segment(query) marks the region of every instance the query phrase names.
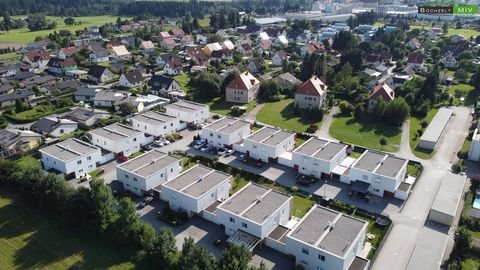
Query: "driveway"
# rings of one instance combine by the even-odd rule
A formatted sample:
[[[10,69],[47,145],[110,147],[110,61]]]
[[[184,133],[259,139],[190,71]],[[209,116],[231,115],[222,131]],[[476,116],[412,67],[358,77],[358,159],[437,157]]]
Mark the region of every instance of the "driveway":
[[[170,228],[175,236],[177,248],[181,250],[185,238],[190,237],[194,238],[194,242],[216,256],[220,256],[228,238],[221,226],[206,220],[199,216],[195,216],[180,226],[173,226],[159,220],[156,215],[157,211],[161,209],[167,205],[167,203],[159,200],[156,200],[151,204],[140,210],[138,212],[142,220],[151,224],[158,230],[159,229],[166,227]],[[291,258],[270,248],[264,246],[262,247],[258,247],[254,250],[251,262],[251,264],[258,267],[262,261],[266,264],[267,269],[281,269],[290,270],[294,268],[294,260]],[[218,239],[222,240],[222,244],[219,246],[214,246],[214,241]]]
[[[338,107],[332,107],[332,108],[328,114],[324,116],[326,118],[325,119],[322,125],[315,135],[322,138],[329,139],[334,141],[338,141],[336,139],[332,137],[329,133],[329,129],[331,124],[333,120],[333,116],[337,113],[338,109]]]
[[[453,107],[455,116],[450,120],[441,138],[437,144],[436,151],[432,159],[422,161],[424,170],[403,208],[399,213],[390,216],[393,222],[393,227],[390,233],[379,252],[375,261],[373,262],[372,269],[379,269],[402,270],[407,269],[407,266],[416,247],[422,248],[428,250],[437,250],[440,244],[445,245],[445,241],[430,241],[428,237],[419,237],[423,234],[429,211],[438,191],[442,177],[450,170],[452,164],[457,161],[456,152],[460,149],[465,138],[468,133],[468,129],[470,125],[470,109],[466,107]],[[430,255],[438,258],[429,258],[433,261],[441,261],[442,255],[434,252]],[[431,269],[438,269],[435,265],[431,265]]]

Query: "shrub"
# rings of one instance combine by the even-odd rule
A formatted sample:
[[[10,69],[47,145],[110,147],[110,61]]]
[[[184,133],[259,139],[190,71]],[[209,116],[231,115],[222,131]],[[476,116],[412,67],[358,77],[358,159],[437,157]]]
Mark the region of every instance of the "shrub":
[[[380,144],[383,146],[387,144],[387,139],[385,137],[381,137],[380,140]]]
[[[429,124],[430,123],[426,120],[422,120],[420,124],[423,129],[427,127]]]
[[[351,114],[355,108],[354,106],[347,101],[341,101],[339,105],[339,107],[341,114],[347,115],[351,115]]]
[[[291,192],[295,193],[298,192],[298,187],[294,185],[290,187]]]

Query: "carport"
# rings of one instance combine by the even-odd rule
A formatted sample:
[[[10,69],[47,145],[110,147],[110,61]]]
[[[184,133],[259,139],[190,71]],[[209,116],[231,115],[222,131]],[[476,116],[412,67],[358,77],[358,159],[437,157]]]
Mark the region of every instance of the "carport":
[[[368,194],[368,190],[370,185],[370,183],[368,183],[361,181],[358,180],[354,182],[351,187],[351,191],[355,194],[362,195],[364,196]]]
[[[234,234],[227,239],[227,242],[232,244],[241,245],[243,246],[252,253],[255,247],[260,243],[260,239],[257,237],[241,230],[237,230]]]

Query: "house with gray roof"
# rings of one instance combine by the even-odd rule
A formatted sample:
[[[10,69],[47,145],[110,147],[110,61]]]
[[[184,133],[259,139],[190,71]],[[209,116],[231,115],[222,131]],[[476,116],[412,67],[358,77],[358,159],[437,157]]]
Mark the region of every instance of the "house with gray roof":
[[[350,166],[348,183],[352,185],[352,192],[357,193],[370,193],[382,197],[395,197],[399,198],[396,192],[405,191],[406,186],[405,180],[407,170],[408,160],[384,153],[367,150]]]
[[[43,168],[46,171],[58,172],[64,174],[66,179],[72,179],[81,177],[96,169],[97,163],[101,161],[102,157],[100,148],[77,139],[73,138],[74,139],[68,139],[53,145],[50,145],[39,150],[41,154],[41,160]]]
[[[196,165],[173,179],[162,184],[160,193],[160,197],[164,200],[169,202],[170,208],[176,211],[184,211],[190,217],[196,214],[202,215],[204,210],[213,204],[226,200],[229,196],[229,192],[231,187],[230,183],[232,176],[223,172],[212,169],[202,165]]]
[[[214,147],[226,147],[231,148],[234,144],[239,142],[248,136],[251,132],[251,123],[245,120],[239,118],[229,117],[223,117],[210,124],[209,124],[202,129],[200,134],[200,138],[207,140],[208,143]]]
[[[160,112],[154,111],[147,111],[146,113],[138,114],[130,118],[131,124],[133,128],[146,133],[147,134],[158,137],[159,136],[164,136],[173,133],[182,129],[187,126],[181,126],[178,118]]]
[[[43,135],[48,135],[54,137],[60,137],[64,135],[72,133],[78,129],[78,125],[76,122],[66,119],[59,118],[55,117],[42,117],[31,126],[32,130],[37,132]]]
[[[85,108],[78,107],[71,111],[66,117],[67,118],[78,123],[79,126],[86,128],[91,127],[96,124],[97,121],[102,119],[106,119],[110,117],[111,116],[108,112],[97,110]]]
[[[243,140],[243,143],[235,146],[236,150],[244,153],[251,158],[265,162],[278,162],[278,159],[283,153],[292,151],[294,148],[296,137],[296,132],[286,131],[277,128],[269,127],[263,127],[250,135]]]
[[[116,169],[117,179],[123,183],[124,189],[140,196],[152,192],[152,190],[163,183],[171,180],[178,176],[182,170],[181,159],[171,156],[156,149],[154,149],[117,166]]]
[[[98,146],[105,150],[112,152],[116,155],[124,156],[128,156],[136,152],[140,151],[140,146],[146,144],[146,138],[144,133],[140,131],[133,129],[132,127],[117,123],[116,123],[100,128],[89,131],[87,134],[93,144]]]
[[[285,243],[288,254],[295,256],[296,265],[300,265],[307,270],[327,269],[332,270],[345,270],[354,269],[363,270],[368,268],[368,260],[358,257],[363,249],[365,241],[368,223],[364,221],[322,206],[316,205],[310,209],[306,215],[287,233]]]

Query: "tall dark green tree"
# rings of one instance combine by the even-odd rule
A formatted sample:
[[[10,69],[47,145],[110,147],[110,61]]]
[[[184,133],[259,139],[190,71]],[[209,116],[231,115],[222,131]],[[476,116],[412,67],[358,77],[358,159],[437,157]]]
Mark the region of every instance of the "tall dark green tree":
[[[170,229],[166,228],[163,228],[159,230],[157,237],[153,243],[152,248],[148,251],[149,255],[158,267],[160,269],[172,269],[178,257],[178,251],[176,247],[176,242],[175,237]]]
[[[218,269],[223,270],[244,270],[248,269],[248,264],[250,260],[250,253],[245,247],[237,245],[230,244],[224,249],[220,258],[219,257],[219,262]]]

